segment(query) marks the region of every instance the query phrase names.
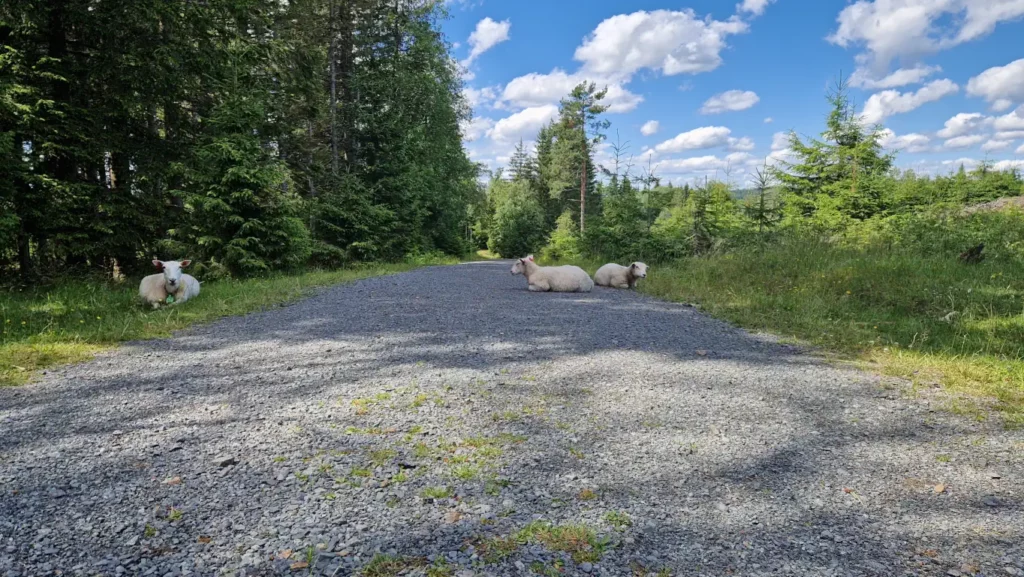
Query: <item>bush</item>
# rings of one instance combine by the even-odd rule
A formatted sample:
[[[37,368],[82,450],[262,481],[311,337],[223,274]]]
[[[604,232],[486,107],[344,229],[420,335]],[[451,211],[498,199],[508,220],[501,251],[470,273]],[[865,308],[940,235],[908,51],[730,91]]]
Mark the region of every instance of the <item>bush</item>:
[[[529,189],[528,184],[523,182],[508,183],[499,181],[494,184],[492,192],[496,198],[496,208],[488,245],[489,249],[507,258],[524,256],[543,245],[545,234],[545,217],[543,209]]]
[[[565,211],[556,221],[556,228],[552,233],[548,243],[542,251],[542,258],[554,261],[579,258],[581,254],[581,245],[578,227],[570,211]]]

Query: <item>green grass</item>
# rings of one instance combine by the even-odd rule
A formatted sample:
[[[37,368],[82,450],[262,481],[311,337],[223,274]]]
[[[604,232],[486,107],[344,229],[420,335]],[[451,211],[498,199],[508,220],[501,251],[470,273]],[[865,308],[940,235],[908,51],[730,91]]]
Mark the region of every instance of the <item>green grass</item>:
[[[599,562],[608,545],[605,540],[599,539],[594,530],[584,525],[554,525],[540,521],[536,521],[529,524],[515,534],[513,538],[516,542],[522,543],[533,542],[541,544],[553,551],[563,552],[571,556],[576,563],[591,562]]]
[[[890,375],[908,378],[920,385],[936,383],[953,392],[992,399],[1010,426],[1024,424],[1024,262],[994,258],[977,265],[963,265],[953,256],[890,251],[844,249],[810,243],[785,243],[761,249],[751,249],[685,260],[667,266],[653,267],[647,279],[639,284],[643,292],[670,300],[696,303],[711,314],[749,329],[760,330],[816,345]]]
[[[422,490],[421,495],[423,498],[432,499],[441,499],[450,498],[454,493],[451,487],[428,487]]]
[[[94,282],[67,282],[51,287],[18,291],[8,290],[0,291],[0,386],[25,384],[38,371],[57,365],[87,360],[97,353],[125,341],[167,337],[174,331],[227,316],[244,314],[303,298],[316,288],[368,277],[407,271],[423,264],[447,264],[441,261],[434,263],[372,265],[333,271],[312,271],[300,274],[204,283],[199,297],[181,305],[163,307],[157,310],[142,306],[137,300],[138,278],[118,284]]]

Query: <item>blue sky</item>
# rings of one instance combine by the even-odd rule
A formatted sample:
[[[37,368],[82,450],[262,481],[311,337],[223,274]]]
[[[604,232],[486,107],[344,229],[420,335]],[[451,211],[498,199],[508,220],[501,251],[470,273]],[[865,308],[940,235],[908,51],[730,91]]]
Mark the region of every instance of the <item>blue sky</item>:
[[[851,96],[866,122],[885,125],[884,146],[899,151],[898,165],[921,172],[942,173],[988,158],[998,169],[1024,166],[1024,0],[860,0],[853,2],[814,0],[691,0],[680,2],[641,0],[448,0],[452,17],[443,27],[465,71],[465,92],[474,109],[474,120],[463,128],[470,157],[493,168],[504,165],[520,137],[530,145],[539,127],[556,113],[558,100],[582,79],[609,87],[609,140],[626,142],[637,166],[651,161],[657,175],[677,183],[717,173],[743,185],[751,168],[787,157],[782,132],[818,136],[829,108],[824,93],[841,72],[852,80]],[[597,160],[607,162],[610,150],[603,146]]]

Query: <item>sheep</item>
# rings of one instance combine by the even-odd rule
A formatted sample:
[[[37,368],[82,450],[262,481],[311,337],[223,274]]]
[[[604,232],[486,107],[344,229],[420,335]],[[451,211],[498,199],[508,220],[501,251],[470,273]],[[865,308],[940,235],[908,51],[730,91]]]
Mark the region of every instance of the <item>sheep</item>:
[[[529,291],[542,292],[590,292],[593,287],[593,282],[589,275],[579,267],[568,265],[553,267],[541,267],[535,263],[533,255],[529,255],[525,258],[518,259],[514,264],[511,270],[512,275],[522,274],[527,278]]]
[[[646,278],[647,274],[647,265],[641,262],[633,262],[627,267],[614,263],[609,263],[599,268],[594,277],[594,282],[600,286],[624,289],[625,288],[635,288],[638,279]]]
[[[139,290],[140,297],[146,302],[156,308],[170,296],[170,304],[179,304],[199,295],[200,291],[200,282],[190,275],[182,273],[181,269],[187,267],[191,264],[191,260],[177,261],[166,261],[152,260],[153,264],[161,273],[150,275],[142,279]]]

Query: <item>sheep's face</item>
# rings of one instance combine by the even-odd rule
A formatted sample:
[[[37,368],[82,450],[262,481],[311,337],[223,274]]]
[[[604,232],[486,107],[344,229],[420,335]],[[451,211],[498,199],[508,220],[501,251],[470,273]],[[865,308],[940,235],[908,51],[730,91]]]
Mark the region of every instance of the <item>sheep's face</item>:
[[[165,261],[153,260],[154,266],[163,273],[167,292],[174,293],[179,289],[181,285],[182,269],[190,265],[191,260],[177,261]]]
[[[511,274],[516,275],[520,274],[524,274],[526,270],[526,262],[533,262],[533,254],[526,257],[519,259],[514,263],[511,269]]]
[[[635,262],[631,264],[632,271],[635,278],[646,278],[647,274],[647,265],[641,262]]]

